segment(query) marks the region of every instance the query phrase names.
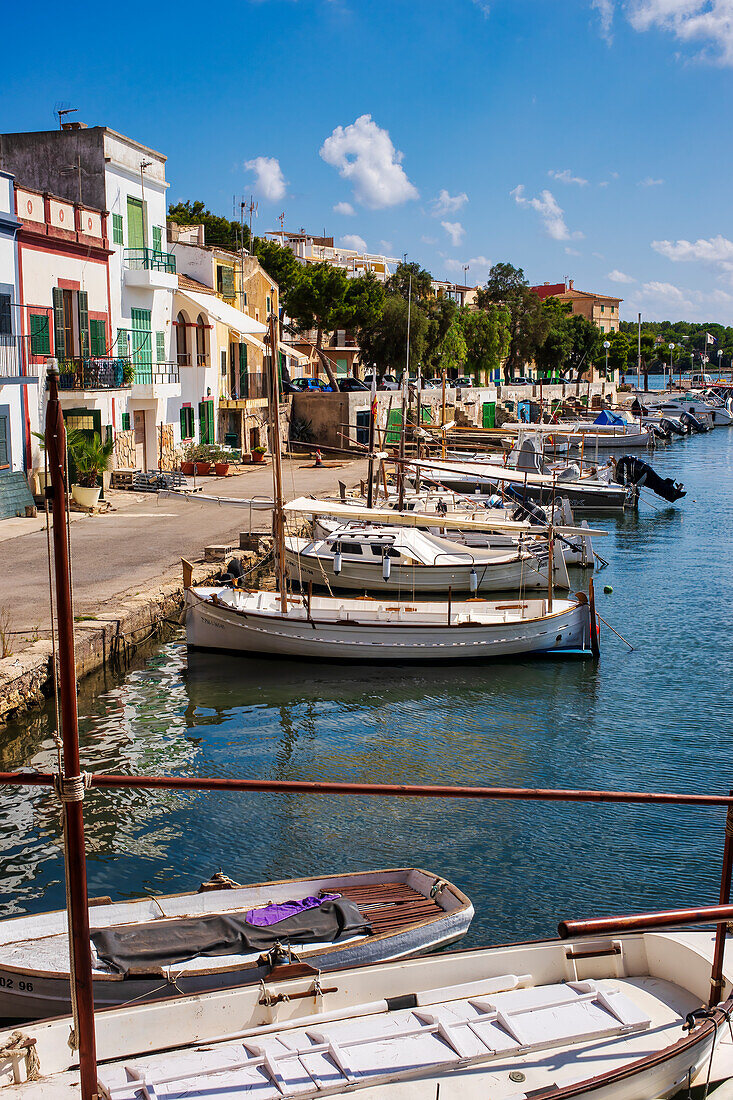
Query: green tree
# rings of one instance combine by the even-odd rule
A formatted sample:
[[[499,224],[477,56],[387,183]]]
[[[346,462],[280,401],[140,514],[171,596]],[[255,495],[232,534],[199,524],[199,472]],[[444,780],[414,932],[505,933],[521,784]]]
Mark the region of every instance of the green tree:
[[[349,280],[346,295],[346,303],[348,307],[350,327],[358,328],[375,323],[381,315],[384,305],[386,295],[384,285],[370,272]]]
[[[483,376],[488,378],[494,370],[500,367],[503,358],[507,355],[510,341],[510,313],[504,306],[491,305],[483,310],[461,309],[460,314],[460,322],[466,347],[467,372],[480,381]]]
[[[431,365],[439,372],[456,369],[462,374],[468,355],[468,347],[460,319],[457,315],[444,335],[438,347],[434,350]]]
[[[289,298],[292,291],[301,277],[304,269],[290,249],[281,246],[277,242],[259,238],[255,238],[254,247],[255,254],[261,266],[278,286],[280,294],[280,302],[289,314]]]
[[[501,304],[508,308],[510,319],[510,342],[504,369],[505,379],[509,380],[518,368],[522,368],[533,359],[547,337],[550,325],[539,298],[529,287],[522,270],[506,262],[492,265],[486,287],[477,292],[477,303],[480,309],[490,303]]]
[[[603,335],[594,323],[581,315],[573,314],[568,319],[567,325],[571,336],[572,346],[568,359],[569,367],[575,374],[576,378],[580,379],[585,372],[590,370],[601,348]]]
[[[542,313],[549,327],[543,343],[536,350],[534,358],[538,367],[546,377],[561,372],[573,349],[572,335],[568,322],[571,315],[571,307],[569,303],[560,302],[555,298],[549,297],[541,303]]]
[[[619,374],[625,371],[630,351],[630,343],[625,333],[618,331],[613,333],[608,334],[607,339],[610,344],[608,359],[609,370]]]
[[[387,294],[380,315],[359,328],[360,359],[365,369],[375,371],[380,379],[388,372],[398,375],[405,370],[408,320],[408,302],[398,294]],[[410,311],[410,363],[415,364],[424,362],[427,343],[428,318],[418,304],[412,303]]]
[[[206,244],[237,252],[244,242],[244,248],[249,249],[250,237],[249,229],[246,225],[242,227],[240,223],[212,213],[207,209],[202,201],[187,200],[170,206],[168,210],[168,218],[182,225],[203,224],[205,228],[205,238]]]
[[[432,276],[416,262],[398,264],[394,274],[387,280],[386,289],[388,294],[399,294],[407,301],[411,289],[412,301],[423,302],[433,296],[432,283]]]

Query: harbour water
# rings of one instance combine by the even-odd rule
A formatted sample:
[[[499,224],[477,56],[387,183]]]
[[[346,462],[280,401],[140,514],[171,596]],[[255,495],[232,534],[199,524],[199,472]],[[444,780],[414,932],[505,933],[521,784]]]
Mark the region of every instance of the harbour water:
[[[733,599],[733,430],[719,429],[658,450],[651,460],[658,472],[684,481],[688,494],[674,509],[644,492],[639,514],[592,519],[610,533],[596,547],[611,564],[596,577],[599,613],[635,645],[633,651],[603,627],[601,661],[523,660],[484,666],[433,668],[307,666],[187,653],[178,635],[113,683],[81,686],[80,703],[83,768],[88,770],[308,779],[725,792],[732,786],[729,610]],[[553,933],[560,918],[713,902],[717,895],[724,817],[721,810],[352,798],[91,791],[85,801],[90,895],[117,898],[189,890],[220,868],[241,883],[355,868],[421,865],[452,879],[471,896],[477,911],[468,943],[492,943]],[[5,916],[64,906],[58,806],[46,790],[0,791],[0,876],[4,884],[0,913]],[[52,707],[3,729],[0,769],[53,766]],[[585,587],[588,577],[577,571],[577,587]]]

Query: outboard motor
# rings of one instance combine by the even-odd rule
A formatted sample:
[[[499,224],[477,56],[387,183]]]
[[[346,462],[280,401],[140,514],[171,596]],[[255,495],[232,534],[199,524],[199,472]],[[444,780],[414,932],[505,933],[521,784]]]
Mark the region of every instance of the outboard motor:
[[[643,486],[650,489],[661,498],[672,503],[685,496],[686,492],[681,483],[676,483],[670,478],[663,479],[656,473],[650,465],[634,455],[624,455],[616,462],[616,478],[621,485],[633,485],[639,488]]]
[[[688,411],[685,410],[680,413],[680,419],[689,426],[691,430],[697,433],[703,433],[708,430],[704,423]]]
[[[227,564],[226,571],[221,574],[219,579],[221,584],[237,587],[244,575],[244,571],[240,559],[234,558]]]
[[[671,434],[682,436],[686,435],[684,428],[676,420],[672,420],[668,418],[661,418],[659,427],[667,433],[667,438],[670,438]]]

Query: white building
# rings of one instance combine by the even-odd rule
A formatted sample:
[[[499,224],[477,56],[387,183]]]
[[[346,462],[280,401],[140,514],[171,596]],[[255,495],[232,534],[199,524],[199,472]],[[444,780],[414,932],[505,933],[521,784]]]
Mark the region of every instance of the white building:
[[[59,130],[0,135],[0,168],[14,172],[19,185],[37,193],[48,208],[45,221],[52,226],[55,209],[64,202],[73,204],[74,219],[85,211],[100,218],[100,239],[106,255],[107,319],[104,348],[85,347],[80,339],[85,326],[78,300],[67,300],[66,330],[74,353],[68,357],[64,339],[54,341],[66,358],[89,357],[131,362],[134,370],[120,387],[117,371],[86,370],[82,361],[72,393],[62,394],[66,417],[87,410],[103,435],[110,433],[124,445],[125,463],[150,469],[172,458],[173,448],[180,443],[181,389],[173,347],[173,296],[177,286],[174,258],[167,252],[165,156],[108,128],[69,123]],[[26,302],[56,309],[60,291],[69,290],[72,295],[81,288],[56,286],[55,300],[41,301],[42,279],[36,292],[26,285]],[[89,227],[74,223],[66,232],[84,234]],[[61,313],[53,335],[61,335]],[[25,223],[27,211],[18,210]]]
[[[31,429],[38,430],[38,380],[28,371],[28,358],[22,334],[21,312],[19,306],[17,234],[21,224],[15,213],[14,179],[10,174],[0,171],[0,519],[25,514],[25,507],[33,504],[26,478],[30,460]]]
[[[333,237],[315,236],[302,232],[297,233],[281,230],[268,232],[266,237],[291,250],[298,260],[307,265],[325,262],[343,269],[351,276],[356,276],[371,272],[381,282],[386,282],[400,262],[398,258],[352,250],[335,245]]]

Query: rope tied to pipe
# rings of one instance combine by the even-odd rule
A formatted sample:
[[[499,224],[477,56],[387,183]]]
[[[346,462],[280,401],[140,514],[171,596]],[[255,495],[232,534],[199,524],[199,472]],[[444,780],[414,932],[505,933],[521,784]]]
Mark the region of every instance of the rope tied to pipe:
[[[65,777],[59,774],[55,774],[53,784],[55,793],[62,803],[83,802],[85,790],[91,788],[92,773],[85,772],[77,776]]]
[[[40,1060],[36,1048],[36,1039],[28,1036],[19,1030],[15,1030],[10,1036],[6,1043],[0,1046],[0,1056],[15,1057],[25,1054],[26,1070],[26,1080],[31,1081],[36,1081],[40,1079]]]

